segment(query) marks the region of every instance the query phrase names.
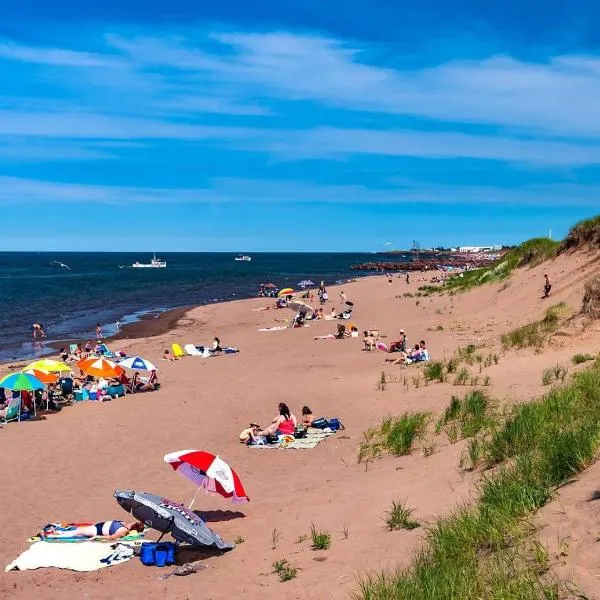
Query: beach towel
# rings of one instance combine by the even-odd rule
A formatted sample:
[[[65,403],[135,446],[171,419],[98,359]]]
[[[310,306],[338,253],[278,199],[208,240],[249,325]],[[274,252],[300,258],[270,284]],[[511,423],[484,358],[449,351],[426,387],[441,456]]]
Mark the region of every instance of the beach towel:
[[[186,344],[184,347],[185,352],[189,355],[192,356],[203,356],[203,353],[198,350],[193,344]]]
[[[123,563],[129,560],[134,554],[133,548],[126,544],[122,543],[105,544],[92,541],[88,541],[77,544],[55,544],[44,541],[40,541],[33,544],[14,561],[5,567],[5,572],[15,569],[23,571],[33,569],[51,567],[83,572],[93,571]]]
[[[276,331],[283,330],[289,328],[286,326],[273,326],[275,327],[268,328],[264,328],[257,330],[260,332],[272,331]]]
[[[382,351],[387,352],[388,352],[388,347],[382,342],[377,342],[376,345],[377,348]]]
[[[314,448],[325,439],[335,434],[336,432],[320,430],[309,428],[305,437],[301,438],[293,438],[290,436],[283,436],[277,444],[249,445],[248,448],[295,449],[310,449]]]

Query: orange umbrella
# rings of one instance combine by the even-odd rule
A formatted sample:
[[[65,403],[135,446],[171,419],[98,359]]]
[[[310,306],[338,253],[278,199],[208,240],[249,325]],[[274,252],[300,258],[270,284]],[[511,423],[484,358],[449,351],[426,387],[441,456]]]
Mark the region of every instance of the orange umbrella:
[[[102,357],[88,357],[77,362],[77,366],[86,374],[98,377],[118,377],[125,371],[115,363]]]
[[[49,373],[35,369],[30,369],[24,372],[32,375],[38,379],[45,384],[56,383],[59,377],[54,373]]]

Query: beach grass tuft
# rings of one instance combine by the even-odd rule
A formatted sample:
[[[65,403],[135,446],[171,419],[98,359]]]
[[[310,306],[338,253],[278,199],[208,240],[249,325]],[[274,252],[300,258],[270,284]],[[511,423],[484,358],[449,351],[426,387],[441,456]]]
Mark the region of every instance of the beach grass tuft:
[[[325,531],[321,531],[316,529],[316,528],[313,522],[311,525],[311,533],[310,533],[312,544],[311,546],[313,550],[328,550],[331,545],[331,534]]]
[[[557,330],[563,320],[567,318],[571,313],[570,309],[566,304],[561,302],[547,309],[545,316],[542,320],[530,323],[515,329],[501,336],[501,341],[505,349],[533,347],[541,348],[547,340],[551,334]]]
[[[444,412],[436,427],[437,431],[443,427],[447,427],[447,432],[452,429],[449,438],[452,443],[452,438],[469,438],[476,435],[490,423],[490,414],[492,403],[488,396],[482,390],[474,390],[467,393],[462,399],[456,396],[452,396],[450,403]],[[448,425],[454,426],[449,428]]]
[[[445,376],[444,363],[437,361],[432,361],[425,365],[423,371],[423,375],[426,381],[432,381],[437,380],[441,382],[445,381]]]
[[[589,354],[583,354],[579,353],[574,355],[571,360],[572,360],[573,364],[577,365],[590,361],[594,360],[593,356]]]
[[[273,572],[279,576],[281,582],[285,582],[296,578],[297,574],[297,568],[292,566],[286,559],[281,559],[274,562],[272,566],[273,568]]]
[[[393,500],[391,506],[386,513],[384,520],[389,531],[394,531],[402,529],[411,530],[419,527],[420,523],[412,518],[414,510],[407,506],[406,500]]]
[[[429,419],[429,413],[405,413],[398,417],[388,417],[384,419],[379,427],[370,429],[364,433],[364,439],[360,446],[358,460],[364,462],[375,459],[385,452],[398,456],[410,454],[416,441],[424,432]]]

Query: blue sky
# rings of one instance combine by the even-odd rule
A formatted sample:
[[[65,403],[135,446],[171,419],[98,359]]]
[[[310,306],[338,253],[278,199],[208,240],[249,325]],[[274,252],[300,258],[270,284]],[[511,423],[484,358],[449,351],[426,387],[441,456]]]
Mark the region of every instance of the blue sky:
[[[574,221],[600,212],[600,37],[597,33],[600,7],[594,2],[430,0],[425,8],[404,1],[252,2],[172,0],[168,3],[106,0],[100,3],[22,1],[3,8],[0,35],[0,200],[2,211],[0,250],[141,250],[216,251],[375,250],[412,245],[511,243],[552,231],[560,237]]]

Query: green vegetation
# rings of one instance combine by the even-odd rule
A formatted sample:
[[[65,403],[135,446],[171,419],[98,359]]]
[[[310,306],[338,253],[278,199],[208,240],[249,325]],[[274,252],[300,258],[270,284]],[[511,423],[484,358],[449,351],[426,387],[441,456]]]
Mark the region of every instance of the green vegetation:
[[[317,530],[314,524],[311,524],[311,530],[312,550],[328,550],[331,545],[331,534],[325,531],[321,531]]]
[[[416,551],[410,567],[367,577],[360,584],[354,600],[425,600],[478,598],[484,600],[533,600],[566,598],[569,591],[548,573],[548,552],[532,537],[531,516],[551,499],[557,487],[563,485],[593,462],[600,448],[600,413],[596,410],[600,399],[600,365],[596,364],[591,368],[575,375],[571,383],[554,389],[536,401],[514,407],[507,415],[497,415],[494,423],[490,424],[488,435],[473,441],[469,449],[474,463],[484,462],[488,467],[497,466],[493,473],[482,479],[479,501],[472,507],[464,506],[448,517],[439,519],[427,532],[426,545]],[[449,412],[455,416],[458,412],[455,401]]]
[[[561,253],[581,247],[585,246],[595,248],[600,247],[600,215],[581,221],[571,228],[566,237],[560,245],[558,252]]]
[[[289,581],[297,576],[297,568],[293,567],[285,558],[280,560],[276,561],[272,565],[274,573],[278,574],[281,582]]]
[[[406,500],[394,500],[390,508],[386,513],[384,520],[388,529],[392,531],[403,529],[410,530],[417,528],[421,525],[412,518],[413,509],[407,507]]]
[[[457,291],[465,291],[479,285],[503,280],[511,274],[516,268],[527,266],[534,267],[551,258],[556,256],[559,244],[548,238],[535,238],[524,242],[516,247],[511,249],[498,261],[494,265],[464,272],[448,279],[442,289]]]
[[[437,361],[433,361],[426,364],[423,370],[423,374],[426,381],[432,381],[436,380],[442,383],[445,379],[444,363]]]
[[[377,389],[380,391],[385,391],[387,383],[387,379],[385,371],[381,371],[377,384]]]
[[[453,385],[459,386],[460,385],[466,385],[467,382],[469,378],[469,372],[466,368],[462,368],[457,374],[454,380]]]
[[[386,452],[398,456],[410,454],[415,441],[423,434],[429,419],[428,413],[405,413],[399,417],[388,417],[383,420],[380,427],[370,429],[364,433],[364,440],[360,445],[358,461],[362,462],[371,460]]]
[[[551,369],[545,369],[542,374],[542,385],[546,386],[551,384],[554,380],[553,370]]]
[[[581,312],[583,314],[594,319],[600,318],[600,276],[596,276],[592,277],[585,282],[584,289],[584,294]]]
[[[489,423],[490,418],[491,402],[488,396],[483,392],[479,390],[474,390],[469,392],[461,399],[453,395],[449,405],[436,425],[438,431],[449,424],[454,424],[458,429],[461,439],[475,436],[478,433]]]
[[[571,361],[572,359],[573,364],[578,365],[586,362],[594,360],[593,356],[589,354],[576,354],[572,357]]]
[[[565,303],[561,302],[548,308],[544,317],[542,320],[533,322],[513,330],[501,336],[501,341],[505,349],[514,348],[536,347],[539,348],[546,342],[549,336],[557,330],[562,321],[570,315],[570,309]]]

